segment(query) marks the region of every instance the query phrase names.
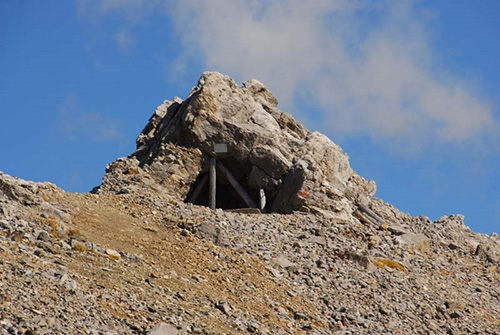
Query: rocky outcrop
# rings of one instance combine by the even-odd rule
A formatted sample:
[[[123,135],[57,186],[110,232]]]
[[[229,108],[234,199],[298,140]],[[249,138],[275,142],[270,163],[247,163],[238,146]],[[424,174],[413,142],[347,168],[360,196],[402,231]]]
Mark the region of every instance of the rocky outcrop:
[[[304,211],[330,210],[339,211],[360,202],[367,204],[376,190],[375,183],[362,178],[351,169],[347,156],[341,148],[322,134],[309,131],[290,115],[282,112],[277,107],[278,101],[264,85],[255,79],[245,82],[240,88],[231,78],[215,72],[205,72],[185,101],[176,98],[159,106],[137,139],[137,150],[128,157],[120,159],[108,166],[102,184],[95,191],[99,193],[109,191],[121,193],[133,192],[137,188],[146,188],[167,193],[178,199],[185,199],[193,186],[208,169],[209,158],[215,155],[214,144],[227,143],[228,153],[218,157],[255,200],[260,189],[264,189],[268,199],[268,211],[287,213],[297,210]],[[224,200],[217,204],[224,208]],[[345,203],[344,198],[348,198],[350,203]]]
[[[463,215],[446,215],[432,222],[427,216],[414,217],[375,197],[376,186],[351,170],[346,153],[323,135],[306,129],[289,115],[277,110],[278,101],[260,81],[250,80],[240,87],[231,79],[218,73],[205,73],[186,101],[176,98],[159,106],[137,140],[137,151],[108,165],[101,185],[91,194],[66,193],[52,184],[26,181],[0,173],[0,333],[13,334],[211,334],[500,334],[500,236],[494,232],[491,236],[474,233],[465,225]],[[267,211],[274,212],[262,216],[257,208],[224,209],[241,206],[225,169],[254,200],[264,191],[268,199]],[[217,210],[195,205],[206,205],[209,161],[215,155],[218,161]],[[227,144],[227,154],[214,153],[214,144]]]
[[[69,221],[69,215],[62,210],[53,206],[47,201],[46,194],[59,190],[54,184],[47,182],[36,182],[28,181],[5,174],[0,171],[0,218],[13,219],[29,219],[33,208],[37,213],[42,212],[45,217],[51,216],[65,222]]]

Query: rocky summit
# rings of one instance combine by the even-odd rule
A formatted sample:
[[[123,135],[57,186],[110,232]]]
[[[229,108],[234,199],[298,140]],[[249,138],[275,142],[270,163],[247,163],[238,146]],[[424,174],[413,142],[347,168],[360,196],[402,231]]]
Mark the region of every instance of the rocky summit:
[[[230,78],[219,73],[207,72],[201,76],[198,84],[184,102],[177,97],[172,101],[165,101],[155,112],[137,140],[137,150],[128,157],[118,160],[107,167],[103,182],[95,191],[99,193],[110,191],[116,193],[135,193],[137,189],[150,189],[153,184],[158,193],[167,193],[179,200],[184,200],[203,179],[209,168],[209,158],[215,156],[214,145],[224,144],[228,151],[219,158],[220,164],[228,169],[253,198],[257,198],[258,190],[263,189],[266,195],[268,212],[289,213],[296,211],[318,213],[324,210],[334,213],[352,212],[351,204],[358,202],[367,205],[376,188],[374,182],[367,181],[358,175],[350,168],[347,155],[323,134],[309,131],[291,116],[278,110],[276,97],[258,80],[246,81],[241,88]],[[233,190],[226,180],[221,180],[218,206],[223,209],[242,206],[240,199],[237,194],[231,194]],[[134,171],[141,171],[137,176]]]
[[[187,334],[500,334],[500,237],[495,232],[489,236],[472,232],[465,224],[463,215],[446,215],[433,222],[427,216],[413,217],[375,197],[376,185],[353,172],[345,152],[325,136],[308,130],[290,115],[279,110],[277,98],[260,82],[252,79],[239,86],[229,76],[206,71],[185,101],[178,98],[160,104],[139,136],[135,152],[108,165],[102,183],[88,194],[68,193],[50,183],[29,182],[0,173],[0,334],[139,334],[162,335]]]

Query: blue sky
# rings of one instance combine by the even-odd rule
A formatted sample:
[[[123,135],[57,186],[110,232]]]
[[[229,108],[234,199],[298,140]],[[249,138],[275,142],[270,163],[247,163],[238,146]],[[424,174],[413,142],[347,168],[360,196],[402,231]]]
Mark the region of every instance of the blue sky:
[[[185,98],[203,70],[218,70],[241,82],[254,77],[264,82],[279,99],[281,109],[291,113],[313,130],[319,130],[341,145],[349,155],[353,168],[364,177],[375,180],[378,186],[377,196],[414,215],[426,215],[433,219],[449,214],[462,213],[473,230],[486,233],[500,232],[500,139],[499,135],[500,41],[500,2],[495,0],[469,1],[415,1],[319,0],[312,2],[293,0],[260,1],[246,0],[183,1],[161,0],[108,0],[46,1],[0,0],[0,138],[1,142],[0,171],[31,180],[53,182],[68,191],[86,192],[100,183],[106,164],[133,151],[136,137],[158,104],[175,96]]]

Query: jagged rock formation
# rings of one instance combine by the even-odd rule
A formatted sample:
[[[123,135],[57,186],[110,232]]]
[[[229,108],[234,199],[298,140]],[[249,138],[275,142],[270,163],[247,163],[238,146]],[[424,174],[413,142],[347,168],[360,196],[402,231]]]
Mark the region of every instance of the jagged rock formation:
[[[120,159],[108,167],[102,184],[96,191],[128,192],[138,186],[152,187],[150,183],[141,185],[144,179],[134,176],[138,169],[150,176],[159,188],[179,199],[186,199],[190,189],[208,169],[209,157],[214,156],[213,147],[214,143],[227,143],[229,153],[220,159],[253,197],[257,198],[259,189],[264,189],[269,199],[269,211],[288,214],[294,210],[313,212],[320,210],[337,211],[350,210],[350,206],[358,202],[367,203],[376,190],[374,182],[364,180],[350,168],[347,156],[340,147],[318,132],[309,131],[291,116],[278,110],[276,97],[258,80],[246,81],[241,88],[230,78],[215,72],[205,72],[185,102],[177,98],[172,101],[165,101],[155,112],[137,140],[137,150],[127,158]],[[219,204],[222,208],[228,202],[222,199]],[[228,199],[238,199],[238,195],[228,195]]]
[[[69,194],[49,183],[34,183],[0,173],[0,334],[144,334],[155,335],[214,334],[500,334],[500,237],[495,232],[489,236],[472,232],[465,224],[463,215],[444,216],[433,222],[427,217],[412,217],[374,196],[375,184],[360,177],[349,166],[347,155],[323,135],[308,131],[290,116],[277,110],[277,99],[258,81],[252,80],[239,87],[229,78],[217,73],[205,73],[187,99],[164,103],[158,108],[137,140],[137,150],[128,157],[119,159],[107,167],[103,182],[92,194]],[[251,196],[255,197],[255,189],[264,188],[271,202],[268,210],[275,213],[252,215],[206,207],[184,202],[194,187],[200,184],[207,170],[214,143],[228,143],[229,153],[218,158],[234,175]],[[223,178],[220,182],[219,207],[231,208],[241,206]]]

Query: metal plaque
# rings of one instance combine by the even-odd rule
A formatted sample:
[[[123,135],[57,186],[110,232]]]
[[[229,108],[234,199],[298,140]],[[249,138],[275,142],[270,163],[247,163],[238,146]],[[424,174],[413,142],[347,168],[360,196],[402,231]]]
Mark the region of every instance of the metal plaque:
[[[228,151],[227,143],[214,143],[214,153],[216,154],[220,154],[227,153]]]

